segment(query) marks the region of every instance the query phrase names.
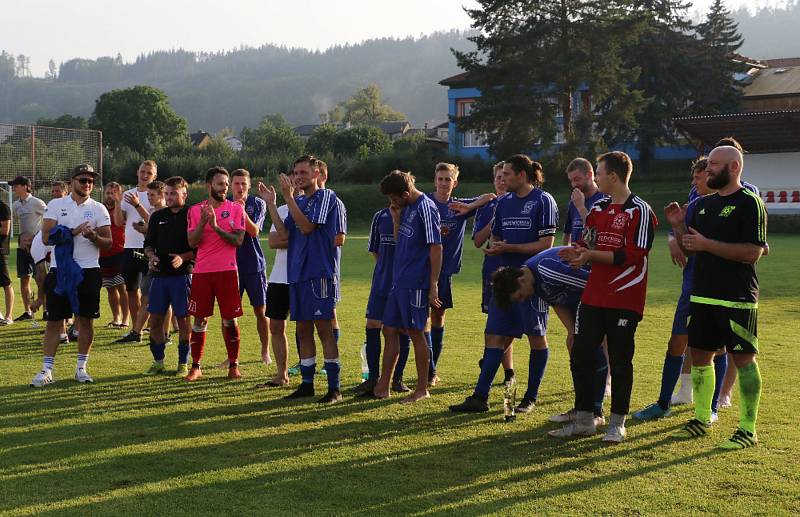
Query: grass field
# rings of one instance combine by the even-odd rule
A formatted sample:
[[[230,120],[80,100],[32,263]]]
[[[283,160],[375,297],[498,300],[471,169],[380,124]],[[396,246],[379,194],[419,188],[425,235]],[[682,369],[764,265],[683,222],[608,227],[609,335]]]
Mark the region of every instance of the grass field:
[[[536,410],[510,424],[503,421],[499,389],[492,391],[492,411],[477,416],[451,414],[446,408],[470,393],[477,377],[484,319],[479,310],[479,252],[467,246],[464,269],[455,281],[456,309],[449,313],[440,371],[443,381],[428,400],[409,406],[398,404],[398,395],[386,401],[358,401],[348,397],[336,406],[321,408],[312,402],[288,403],[281,399],[289,389],[256,390],[252,387],[273,372],[259,363],[254,319],[243,317],[243,381],[229,383],[221,370],[208,369],[202,381],[190,385],[171,376],[142,377],[151,360],[147,345],[112,345],[120,331],[98,330],[89,366],[97,384],[81,386],[72,380],[76,345],[63,346],[56,360],[56,384],[38,391],[27,385],[41,365],[40,332],[27,321],[0,330],[0,454],[0,515],[344,514],[509,514],[662,514],[787,515],[800,513],[800,431],[796,421],[800,287],[797,271],[800,236],[770,236],[772,254],[761,261],[760,362],[764,385],[759,424],[759,447],[725,454],[714,447],[737,427],[737,394],[732,409],[723,410],[710,438],[687,442],[671,440],[669,434],[689,417],[691,409],[681,406],[673,417],[654,423],[629,422],[627,442],[610,447],[596,437],[564,442],[546,437],[548,415],[568,409],[572,401],[563,327],[551,317],[550,361]],[[646,314],[637,335],[633,405],[636,409],[656,399],[663,355],[680,286],[680,271],[669,262],[663,233],[654,245]],[[339,308],[344,389],[359,382],[365,308],[372,266],[363,233],[350,236],[343,254],[344,299]],[[225,357],[217,317],[211,323],[206,364],[211,365]],[[519,381],[527,379],[527,347],[518,342],[515,357]],[[167,365],[174,368],[176,350],[168,348]],[[410,360],[406,380],[414,382],[413,364]],[[106,309],[98,327],[111,320]],[[318,391],[324,391],[324,379],[318,379]]]

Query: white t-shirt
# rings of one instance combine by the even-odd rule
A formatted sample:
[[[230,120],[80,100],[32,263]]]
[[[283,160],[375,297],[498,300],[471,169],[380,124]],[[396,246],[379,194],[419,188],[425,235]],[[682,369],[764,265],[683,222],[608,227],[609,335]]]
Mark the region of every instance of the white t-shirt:
[[[288,284],[287,271],[287,249],[277,249],[276,252],[273,265],[268,281],[269,283]],[[288,205],[282,205],[277,208],[278,213],[283,221],[287,219],[289,212]],[[270,229],[270,232],[277,232],[276,228],[273,223]]]
[[[76,203],[71,195],[65,197],[51,200],[47,207],[44,218],[56,221],[56,225],[62,225],[73,229],[86,221],[90,222],[92,228],[97,229],[111,224],[109,213],[103,204],[89,198],[80,205]],[[93,243],[80,234],[73,237],[73,259],[82,269],[95,268],[99,267],[99,248]]]
[[[42,233],[40,229],[35,235],[32,242],[30,252],[33,258],[35,265],[46,259],[47,253],[53,251],[53,246],[45,246],[42,240]],[[54,254],[51,254],[52,258],[51,265],[54,266],[55,262]]]
[[[125,196],[129,193],[138,195],[139,201],[144,209],[151,214],[151,206],[147,196],[147,190],[142,192],[138,191],[138,186],[124,192],[122,198],[121,209],[126,216],[125,231],[125,248],[144,248],[144,235],[135,229],[132,224],[143,220],[136,207],[125,201]]]

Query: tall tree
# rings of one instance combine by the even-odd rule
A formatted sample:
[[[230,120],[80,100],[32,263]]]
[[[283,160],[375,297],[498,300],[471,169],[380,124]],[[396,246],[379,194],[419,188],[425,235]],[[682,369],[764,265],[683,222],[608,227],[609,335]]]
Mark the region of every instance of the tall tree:
[[[350,98],[336,106],[325,118],[325,123],[336,123],[345,122],[353,124],[371,124],[394,121],[404,121],[408,119],[405,114],[395,109],[383,101],[383,95],[379,86],[373,83],[356,91]]]
[[[579,136],[586,140],[601,138],[609,144],[628,135],[635,126],[634,115],[643,103],[641,92],[629,86],[637,77],[637,70],[622,63],[619,48],[636,39],[638,27],[630,15],[630,4],[623,0],[480,0],[480,9],[467,10],[479,34],[470,38],[478,47],[474,52],[454,52],[460,67],[468,72],[470,82],[482,91],[468,115],[458,118],[457,123],[461,130],[475,130],[484,134],[493,153],[497,155],[548,149],[553,143],[560,128],[568,141],[576,142],[575,123],[577,112],[596,130]],[[587,92],[592,98],[587,102],[575,106],[579,91]],[[561,113],[561,127],[557,127],[556,116]],[[585,141],[581,145],[590,146],[593,142]]]
[[[88,129],[88,122],[84,117],[78,116],[74,116],[67,113],[56,118],[41,118],[37,120],[35,125],[40,126],[59,128],[82,129]]]
[[[173,110],[165,93],[159,89],[148,86],[136,86],[131,88],[113,90],[103,94],[97,99],[91,125],[103,131],[106,143],[113,148],[126,147],[147,156],[173,141],[188,141],[187,121]]]
[[[296,134],[281,114],[269,114],[262,119],[258,127],[254,129],[248,128],[243,129],[241,135],[244,152],[251,155],[272,156],[288,156],[293,157],[303,153],[304,143],[301,137]]]
[[[48,70],[46,76],[48,78],[52,79],[56,79],[58,75],[58,68],[54,60],[50,59],[48,63]]]

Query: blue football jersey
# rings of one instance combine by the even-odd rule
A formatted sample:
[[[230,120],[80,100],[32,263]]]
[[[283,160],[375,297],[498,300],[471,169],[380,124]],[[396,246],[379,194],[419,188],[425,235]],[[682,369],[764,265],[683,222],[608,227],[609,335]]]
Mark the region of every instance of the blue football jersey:
[[[556,203],[550,194],[538,188],[533,188],[529,194],[523,197],[512,194],[500,198],[495,211],[495,216],[492,231],[494,238],[510,244],[524,244],[538,241],[542,237],[555,235],[558,222],[558,211]],[[506,253],[498,256],[501,265],[520,267],[529,256],[523,253]]]
[[[586,284],[589,274],[589,268],[574,269],[558,256],[558,250],[565,248],[561,246],[548,249],[541,252],[524,262],[524,266],[532,271],[534,278],[534,294],[550,305],[564,305],[572,307],[577,307]]]
[[[502,196],[494,199],[476,211],[472,235],[473,241],[476,234],[483,229],[493,221],[497,204],[499,200]],[[500,256],[484,255],[482,270],[485,282],[490,276],[501,265]]]
[[[319,189],[310,196],[299,196],[296,201],[300,209],[309,220],[317,225],[314,231],[306,235],[298,228],[290,212],[285,224],[289,233],[287,272],[289,283],[296,283],[314,279],[325,278],[334,279],[336,265],[334,240],[336,235],[339,216],[335,193],[328,189]]]
[[[568,205],[567,214],[563,231],[564,234],[571,234],[571,242],[579,242],[583,230],[584,222],[572,201],[570,201]],[[606,197],[599,190],[594,194],[585,200],[584,205],[587,210],[590,210],[594,203]]]
[[[422,194],[415,202],[404,209],[398,233],[395,251],[393,274],[393,285],[400,288],[411,289],[429,289],[431,268],[430,261],[430,244],[441,244],[440,223],[439,212],[431,199]]]
[[[252,237],[245,232],[244,238],[242,244],[237,250],[237,264],[239,272],[244,274],[261,272],[266,270],[266,261],[260,243],[258,236]],[[258,196],[248,195],[245,202],[245,212],[248,216],[258,228],[259,232],[263,230],[263,226],[267,212],[266,202]],[[230,196],[228,199],[233,200]]]
[[[343,234],[347,235],[347,214],[345,204],[336,196],[337,210],[336,227],[335,229],[336,235]],[[341,285],[341,255],[342,249],[340,245],[335,248],[335,274],[338,284]]]
[[[474,202],[479,198],[452,198],[443,203],[437,200],[434,193],[428,193],[427,195],[434,203],[439,211],[441,224],[441,237],[443,249],[443,255],[441,276],[448,276],[459,273],[462,265],[463,245],[467,220],[475,215],[475,209],[461,216],[449,208],[449,202],[461,202],[467,204]]]
[[[371,223],[368,247],[368,251],[377,254],[377,258],[372,278],[371,291],[382,296],[387,295],[392,286],[394,256],[396,244],[394,234],[394,226],[390,211],[387,207],[376,212]]]

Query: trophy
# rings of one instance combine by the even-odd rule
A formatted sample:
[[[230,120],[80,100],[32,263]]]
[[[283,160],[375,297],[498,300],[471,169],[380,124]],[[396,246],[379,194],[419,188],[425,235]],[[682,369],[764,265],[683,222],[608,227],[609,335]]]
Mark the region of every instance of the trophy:
[[[515,420],[516,416],[515,414],[516,398],[517,391],[515,379],[513,377],[504,384],[503,404],[504,410],[504,418],[507,423]]]

